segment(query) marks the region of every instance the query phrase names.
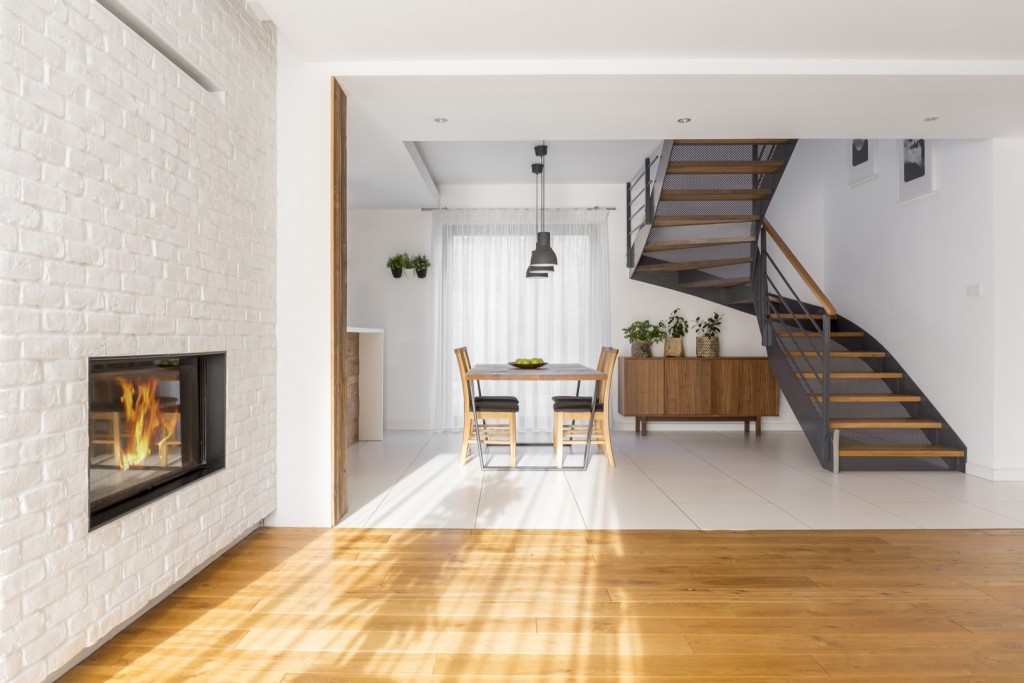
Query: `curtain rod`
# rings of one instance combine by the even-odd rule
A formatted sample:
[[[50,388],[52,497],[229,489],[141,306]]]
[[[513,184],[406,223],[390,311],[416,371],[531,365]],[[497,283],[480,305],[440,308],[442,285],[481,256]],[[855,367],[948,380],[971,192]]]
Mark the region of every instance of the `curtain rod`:
[[[421,208],[421,211],[435,211],[452,209],[467,210],[498,210],[502,211],[513,210],[537,210],[533,207],[440,207],[438,208]],[[606,210],[610,211],[617,210],[617,207],[588,206],[590,207],[548,207],[544,209],[545,211],[564,210],[576,210],[580,209],[585,210]]]

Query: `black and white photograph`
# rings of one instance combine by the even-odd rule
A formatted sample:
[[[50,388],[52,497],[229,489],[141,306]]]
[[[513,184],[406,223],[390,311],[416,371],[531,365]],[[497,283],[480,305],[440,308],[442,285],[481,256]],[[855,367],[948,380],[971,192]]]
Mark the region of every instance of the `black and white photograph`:
[[[850,139],[849,144],[849,184],[855,184],[877,175],[876,163],[877,155],[877,141],[866,139]]]
[[[898,171],[898,201],[904,201],[935,191],[934,175],[934,141],[922,139],[905,139],[900,142],[898,153],[899,157]]]

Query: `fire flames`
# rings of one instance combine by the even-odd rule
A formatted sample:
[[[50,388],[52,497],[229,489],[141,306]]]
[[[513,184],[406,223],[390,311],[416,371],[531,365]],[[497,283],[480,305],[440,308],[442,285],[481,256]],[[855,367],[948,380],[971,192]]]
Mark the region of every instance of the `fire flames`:
[[[144,379],[136,383],[127,378],[117,378],[117,382],[121,389],[121,403],[124,409],[127,443],[122,450],[120,466],[123,471],[130,467],[141,465],[150,454],[153,444],[160,448],[173,436],[178,420],[178,413],[174,412],[163,413],[157,391],[160,379],[154,378]],[[156,436],[162,430],[164,435]]]

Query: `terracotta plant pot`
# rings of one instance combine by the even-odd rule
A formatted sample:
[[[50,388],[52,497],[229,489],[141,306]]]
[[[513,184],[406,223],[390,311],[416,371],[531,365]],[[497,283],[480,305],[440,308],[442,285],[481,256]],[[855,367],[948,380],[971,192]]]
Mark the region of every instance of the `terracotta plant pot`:
[[[631,356],[634,358],[648,358],[652,357],[651,342],[643,341],[635,341],[631,343]]]
[[[391,272],[394,278],[398,278],[402,277],[403,269],[401,268],[390,268]]]
[[[685,353],[683,345],[683,337],[669,337],[665,339],[664,357],[684,357]]]
[[[706,358],[715,358],[719,356],[719,339],[716,337],[697,336],[696,341],[696,356]]]

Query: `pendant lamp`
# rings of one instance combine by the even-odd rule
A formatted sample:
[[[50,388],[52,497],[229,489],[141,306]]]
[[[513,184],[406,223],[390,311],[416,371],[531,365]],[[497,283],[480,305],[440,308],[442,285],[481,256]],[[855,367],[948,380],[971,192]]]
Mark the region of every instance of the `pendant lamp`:
[[[527,277],[548,277],[548,274],[553,272],[557,262],[557,257],[551,246],[550,240],[551,234],[545,230],[545,166],[544,162],[547,152],[547,147],[544,143],[534,148],[536,154],[542,162],[532,164],[531,168],[535,176],[535,196],[537,209],[536,214],[537,240],[527,272]]]

